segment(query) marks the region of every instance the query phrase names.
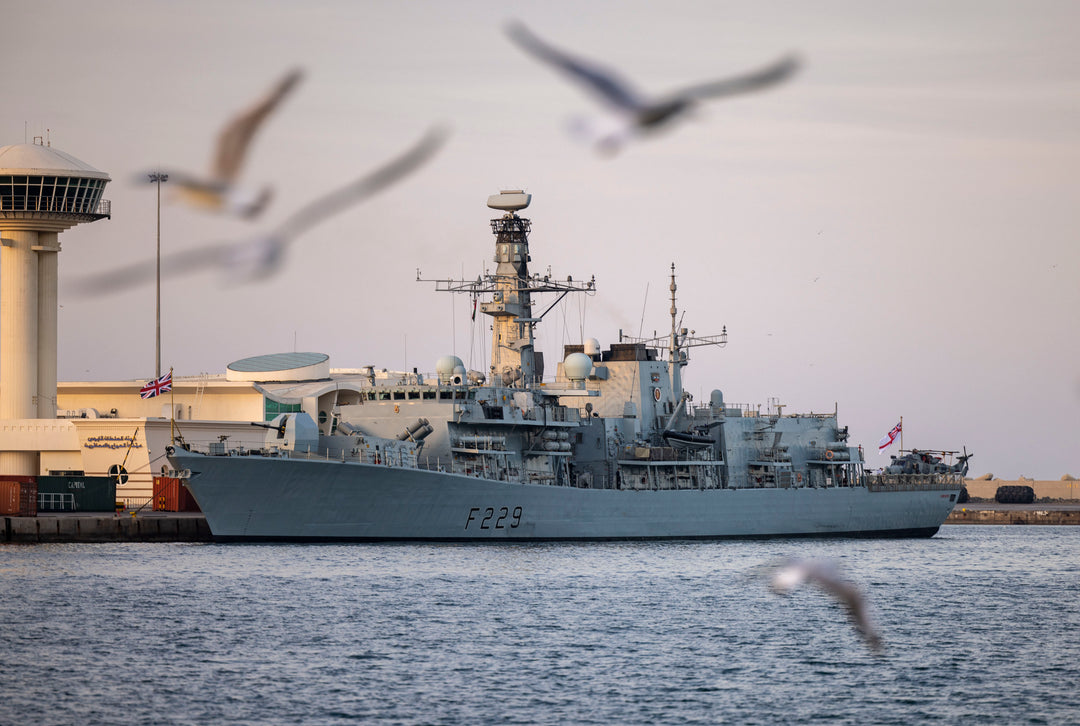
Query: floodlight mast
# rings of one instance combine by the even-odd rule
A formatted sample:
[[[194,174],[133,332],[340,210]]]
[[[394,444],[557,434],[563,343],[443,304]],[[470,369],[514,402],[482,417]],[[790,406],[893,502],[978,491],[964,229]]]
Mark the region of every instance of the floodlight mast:
[[[156,315],[155,358],[155,376],[158,380],[161,376],[161,250],[161,184],[168,181],[168,173],[153,172],[148,175],[150,181],[156,184],[157,190],[157,234],[156,257]]]

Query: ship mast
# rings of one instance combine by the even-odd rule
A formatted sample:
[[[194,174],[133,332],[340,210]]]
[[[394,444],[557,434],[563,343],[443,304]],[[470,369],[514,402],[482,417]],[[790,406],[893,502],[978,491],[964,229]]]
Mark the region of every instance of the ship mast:
[[[531,226],[530,220],[519,217],[513,209],[500,218],[491,220],[491,229],[496,238],[494,262],[498,263],[493,277],[495,290],[491,301],[480,304],[480,311],[492,317],[491,370],[493,382],[510,386],[521,380],[527,384],[535,379],[536,373],[532,307],[528,265],[529,258],[528,236]]]
[[[559,302],[570,292],[594,292],[595,278],[587,282],[575,282],[571,276],[564,281],[552,280],[549,274],[544,276],[530,274],[527,264],[530,260],[528,234],[531,228],[531,220],[517,216],[517,212],[527,207],[532,197],[520,190],[508,190],[489,197],[487,204],[491,208],[505,212],[502,217],[490,220],[492,232],[495,236],[495,272],[479,276],[475,281],[455,280],[435,280],[437,291],[467,293],[476,300],[482,295],[491,295],[491,300],[480,303],[479,310],[492,318],[491,384],[512,387],[531,388],[542,376],[542,365],[538,365],[533,327]],[[533,295],[538,293],[558,293],[559,297],[538,316],[533,315]]]
[[[696,331],[679,327],[678,311],[676,303],[677,287],[674,262],[672,263],[670,277],[670,302],[671,328],[668,340],[670,374],[673,398],[678,402],[683,396],[681,369],[688,364],[687,348],[709,345],[724,347],[727,343],[726,326],[723,326],[721,335],[703,336],[696,336]],[[620,342],[640,343],[653,348],[660,348],[665,341],[663,337],[641,338],[624,335],[620,330]]]

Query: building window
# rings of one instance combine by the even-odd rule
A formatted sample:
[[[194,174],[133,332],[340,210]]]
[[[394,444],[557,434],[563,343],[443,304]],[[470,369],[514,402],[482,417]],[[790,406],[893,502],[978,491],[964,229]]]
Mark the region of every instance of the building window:
[[[283,413],[297,413],[302,411],[302,404],[290,404],[280,403],[269,398],[264,397],[264,420],[268,421],[272,420],[277,416]]]

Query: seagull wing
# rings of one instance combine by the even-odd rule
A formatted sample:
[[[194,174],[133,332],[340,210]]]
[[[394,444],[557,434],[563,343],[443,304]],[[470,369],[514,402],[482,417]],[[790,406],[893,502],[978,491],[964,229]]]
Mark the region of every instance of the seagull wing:
[[[758,70],[726,79],[703,83],[685,88],[675,93],[672,97],[686,99],[725,96],[757,91],[785,80],[796,72],[801,65],[796,55],[790,54],[775,62]]]
[[[445,129],[437,127],[429,132],[413,147],[387,164],[345,186],[310,203],[292,215],[271,234],[238,242],[219,242],[165,256],[161,262],[162,278],[197,272],[207,268],[220,267],[247,279],[264,278],[276,270],[283,256],[285,245],[299,234],[347,207],[375,194],[418,168],[440,148],[449,134]],[[103,295],[150,282],[155,278],[156,260],[147,260],[71,281],[73,291],[80,295]]]
[[[298,82],[302,77],[302,72],[297,68],[287,74],[263,97],[250,107],[232,118],[222,130],[218,137],[216,153],[212,169],[212,177],[218,180],[231,181],[238,175],[250,142],[261,124]]]
[[[827,562],[813,562],[807,571],[808,575],[807,579],[820,587],[843,605],[853,625],[873,651],[880,652],[882,645],[882,641],[870,622],[868,605],[863,592],[856,584],[842,578],[834,566]]]
[[[157,260],[146,260],[92,275],[76,278],[71,282],[70,289],[78,296],[100,296],[122,291],[129,288],[153,282],[156,272]],[[226,258],[233,244],[227,243],[215,243],[163,256],[161,260],[161,278],[171,277],[195,272],[220,265]]]
[[[419,142],[407,151],[376,170],[361,177],[348,184],[309,203],[291,215],[278,227],[273,236],[285,242],[290,241],[317,224],[349,207],[370,197],[403,178],[421,166],[442,146],[450,133],[443,127],[436,127],[426,133]]]
[[[882,640],[870,621],[869,610],[864,594],[858,586],[842,577],[833,563],[822,560],[789,560],[783,565],[771,569],[770,587],[777,593],[785,594],[803,584],[813,584],[835,599],[843,606],[853,625],[873,652],[880,653],[883,648]]]
[[[613,72],[591,62],[577,58],[557,49],[543,41],[519,22],[507,23],[506,31],[510,38],[523,49],[539,59],[552,65],[582,84],[602,100],[620,110],[632,112],[637,112],[648,105],[630,86]]]

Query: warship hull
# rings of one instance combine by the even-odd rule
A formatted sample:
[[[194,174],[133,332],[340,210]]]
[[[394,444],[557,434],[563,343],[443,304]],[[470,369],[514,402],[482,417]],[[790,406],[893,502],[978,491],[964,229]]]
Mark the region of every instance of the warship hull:
[[[737,488],[661,490],[592,489],[501,481],[437,471],[348,462],[252,456],[209,456],[178,449],[170,458],[175,467],[191,471],[186,483],[205,514],[213,536],[220,541],[491,541],[696,539],[827,536],[870,537],[933,537],[953,507],[958,488],[947,486],[906,491],[876,491],[864,486],[778,489]]]

